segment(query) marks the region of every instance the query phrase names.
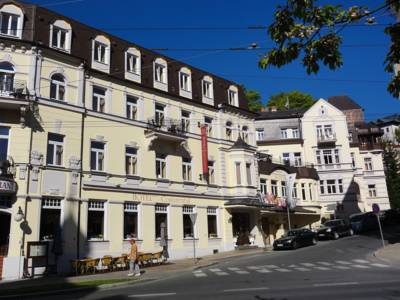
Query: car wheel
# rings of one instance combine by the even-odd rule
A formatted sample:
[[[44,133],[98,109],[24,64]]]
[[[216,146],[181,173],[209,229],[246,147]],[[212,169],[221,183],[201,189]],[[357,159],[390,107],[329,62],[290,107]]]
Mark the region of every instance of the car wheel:
[[[354,234],[354,233],[353,229],[350,229],[349,232],[349,236],[353,236]]]
[[[297,242],[295,240],[292,245],[292,246],[294,250],[298,248],[299,246]]]
[[[312,245],[316,245],[317,244],[317,240],[318,239],[314,238],[312,240]]]
[[[339,239],[339,234],[336,232],[334,232],[333,235],[333,239],[335,240]]]

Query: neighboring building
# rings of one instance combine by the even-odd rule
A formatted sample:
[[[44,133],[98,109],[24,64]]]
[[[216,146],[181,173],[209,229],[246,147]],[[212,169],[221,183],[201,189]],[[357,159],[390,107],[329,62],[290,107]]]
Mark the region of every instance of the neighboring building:
[[[0,276],[7,279],[20,277],[25,263],[24,259],[30,252],[27,243],[50,241],[50,264],[58,263],[58,272],[70,272],[70,259],[127,253],[129,246],[127,238],[135,236],[141,251],[161,251],[160,238],[164,235],[168,238],[168,249],[172,259],[192,256],[195,236],[198,256],[234,249],[236,240],[231,228],[241,228],[241,208],[226,207],[226,203],[235,199],[258,200],[257,191],[259,185],[254,126],[254,115],[248,111],[242,88],[237,84],[151,51],[38,6],[11,1],[0,1],[0,14],[3,21],[0,35],[0,159],[3,165],[0,182],[0,262],[3,266]],[[256,219],[250,215],[251,230],[255,237],[251,243],[262,246],[264,242]],[[208,136],[208,156],[202,156],[202,137]],[[195,226],[191,226],[190,215],[195,213],[197,217]],[[163,235],[161,229],[163,223],[167,226]]]
[[[358,212],[370,211],[373,202],[379,203],[383,209],[389,208],[387,191],[383,169],[381,145],[377,139],[372,139],[376,133],[369,129],[365,132],[360,123],[354,123],[363,120],[362,109],[352,101],[348,103],[341,96],[338,102],[343,112],[322,98],[306,111],[302,110],[293,110],[277,112],[261,112],[256,119],[256,133],[264,131],[263,139],[257,134],[258,151],[272,156],[272,161],[283,162],[290,166],[313,166],[318,170],[319,184],[318,200],[324,218],[345,217]],[[351,140],[348,123],[353,128],[358,145]],[[349,120],[345,117],[349,115]]]
[[[383,138],[385,141],[389,141],[393,143],[395,145],[400,145],[400,141],[397,140],[396,135],[396,131],[400,131],[400,114],[395,114],[381,118],[378,119],[372,122],[371,123],[379,127],[383,132]]]

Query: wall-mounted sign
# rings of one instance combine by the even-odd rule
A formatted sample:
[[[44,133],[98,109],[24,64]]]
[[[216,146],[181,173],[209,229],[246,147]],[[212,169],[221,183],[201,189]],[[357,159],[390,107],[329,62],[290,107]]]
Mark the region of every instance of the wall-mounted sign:
[[[47,257],[48,255],[48,242],[28,242],[28,258],[37,257]]]
[[[9,180],[0,179],[0,194],[15,194],[17,191],[17,186],[16,182]]]

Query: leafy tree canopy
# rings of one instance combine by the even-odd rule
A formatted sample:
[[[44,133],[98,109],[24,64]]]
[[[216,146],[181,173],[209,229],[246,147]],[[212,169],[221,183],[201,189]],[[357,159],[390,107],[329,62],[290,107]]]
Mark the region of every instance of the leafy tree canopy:
[[[322,64],[334,71],[343,65],[342,54],[340,50],[342,43],[342,37],[340,33],[347,25],[355,23],[374,23],[374,15],[387,11],[398,12],[400,8],[400,0],[383,0],[377,1],[381,5],[371,10],[364,6],[352,6],[348,8],[338,5],[318,5],[319,0],[286,0],[286,4],[278,6],[274,16],[274,21],[268,28],[269,37],[277,44],[259,60],[259,66],[265,69],[271,66],[281,67],[290,63],[296,59],[300,59],[308,74],[318,73]],[[385,59],[385,70],[390,73],[394,73],[395,65],[400,62],[400,23],[395,23],[386,27],[384,31],[391,37],[391,44]],[[400,94],[400,72],[394,75],[387,88],[394,97],[399,98]]]
[[[302,109],[302,108],[306,109],[312,106],[315,101],[311,95],[297,91],[287,92],[289,93],[282,92],[275,95],[271,96],[267,104],[268,107],[276,106],[278,110],[295,109]]]
[[[248,102],[248,106],[249,110],[253,112],[260,111],[263,106],[260,93],[254,90],[245,90],[245,95]]]
[[[400,208],[400,153],[394,146],[392,142],[385,143],[384,159],[386,178],[387,185],[390,203],[392,208]]]

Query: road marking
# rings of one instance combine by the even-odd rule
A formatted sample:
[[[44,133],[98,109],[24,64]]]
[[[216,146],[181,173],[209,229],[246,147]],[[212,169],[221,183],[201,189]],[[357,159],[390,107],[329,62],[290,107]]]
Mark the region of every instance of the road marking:
[[[313,284],[314,287],[318,287],[333,286],[342,286],[355,285],[359,285],[359,282],[343,282],[339,283],[327,283]]]
[[[250,267],[246,267],[251,270],[256,270],[262,268],[259,266],[248,266]]]
[[[287,267],[291,268],[295,268],[299,266],[293,264]]]
[[[175,293],[153,293],[151,294],[143,294],[131,295],[127,296],[130,298],[134,298],[149,297],[155,297],[172,296],[177,294]]]
[[[262,267],[271,268],[278,268],[278,266],[274,265],[265,265]]]
[[[256,272],[263,273],[269,273],[272,271],[265,269],[259,269],[255,271],[258,271]]]
[[[330,270],[330,268],[317,266],[313,268],[315,268],[316,269],[326,271],[326,270]]]
[[[302,265],[307,267],[311,267],[315,266],[315,264],[309,263],[299,263]]]
[[[232,289],[228,289],[222,291],[224,292],[239,292],[252,291],[269,290],[269,288],[267,287],[259,287],[257,288],[244,288]]]
[[[239,271],[240,269],[241,268],[233,267],[228,267],[227,269],[231,271]]]
[[[193,271],[193,273],[203,273],[203,271],[201,270],[197,270]]]
[[[354,264],[356,265],[352,265],[352,267],[363,269],[368,269],[371,267],[364,265],[360,265]]]
[[[306,268],[300,267],[294,269],[300,271],[302,272],[306,272],[311,270]]]
[[[225,276],[230,275],[226,272],[221,272],[223,271],[219,272],[215,272],[216,275],[221,276]]]
[[[249,274],[249,272],[244,270],[239,270],[237,271],[234,272],[241,275],[248,274]]]
[[[350,262],[344,261],[338,260],[337,259],[336,263],[347,265],[350,265],[352,263]]]
[[[333,264],[326,262],[316,262],[319,264],[327,266],[331,266]]]
[[[274,270],[277,270],[275,271],[284,272],[291,272],[291,270],[283,268],[278,268]]]
[[[197,277],[207,277],[208,275],[204,273],[194,273],[194,276]]]
[[[369,261],[360,259],[354,259],[353,262],[365,264],[371,263]]]
[[[209,269],[209,271],[214,272],[220,272],[223,270],[216,268],[212,268],[214,269]]]
[[[383,268],[387,268],[391,266],[387,265],[378,263],[372,263],[374,264],[370,264],[373,266]]]
[[[351,267],[344,266],[338,265],[340,266],[335,266],[333,267],[339,269],[344,270],[349,270],[350,268]]]

